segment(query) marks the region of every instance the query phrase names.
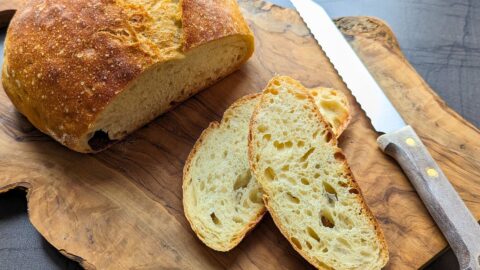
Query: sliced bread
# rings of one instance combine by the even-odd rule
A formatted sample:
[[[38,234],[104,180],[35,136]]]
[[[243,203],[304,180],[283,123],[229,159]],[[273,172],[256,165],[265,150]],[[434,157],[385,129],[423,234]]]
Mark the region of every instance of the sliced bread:
[[[183,196],[185,214],[193,229],[201,240],[208,246],[219,251],[228,251],[237,245],[249,231],[259,222],[265,211],[260,186],[250,172],[247,151],[248,128],[251,116],[260,99],[261,94],[252,94],[244,97],[235,102],[224,114],[221,123],[213,122],[202,134],[195,145],[186,163],[184,171]],[[345,96],[336,90],[327,88],[315,88],[309,90],[321,110],[338,134],[342,132],[347,125],[350,118],[348,103]]]
[[[337,146],[337,141],[331,129],[321,115],[312,98],[300,83],[288,77],[274,77],[264,91],[260,102],[253,114],[250,125],[249,144],[249,159],[253,176],[259,181],[264,193],[264,202],[276,225],[294,248],[298,252],[313,265],[320,269],[381,269],[388,261],[388,253],[382,231],[363,199],[359,188],[354,179],[342,152]]]

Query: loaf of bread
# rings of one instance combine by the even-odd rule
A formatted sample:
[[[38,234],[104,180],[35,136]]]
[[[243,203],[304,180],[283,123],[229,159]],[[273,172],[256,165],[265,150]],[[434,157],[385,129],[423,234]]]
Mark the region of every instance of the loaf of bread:
[[[275,223],[281,232],[290,242],[294,249],[313,265],[320,269],[381,269],[388,261],[388,253],[382,231],[366,204],[348,166],[344,155],[337,145],[337,141],[329,126],[321,115],[312,98],[300,83],[288,77],[274,77],[264,91],[260,102],[254,112],[250,123],[249,146],[249,158],[251,170],[264,192],[263,200]]]
[[[32,0],[15,14],[7,32],[2,80],[5,91],[15,106],[37,128],[71,149],[81,152],[97,152],[111,145],[187,98],[232,72],[248,59],[253,53],[253,36],[242,16],[235,0],[124,0],[108,1],[86,0]]]
[[[191,151],[184,168],[183,191],[184,212],[193,229],[201,240],[209,247],[218,251],[227,251],[235,247],[254,226],[258,223],[265,212],[260,186],[250,171],[247,152],[249,122],[255,107],[260,100],[261,94],[252,94],[239,99],[226,110],[220,123],[214,122],[204,131]],[[350,118],[348,103],[345,96],[336,90],[320,87],[309,90],[319,108],[339,135],[347,125]]]

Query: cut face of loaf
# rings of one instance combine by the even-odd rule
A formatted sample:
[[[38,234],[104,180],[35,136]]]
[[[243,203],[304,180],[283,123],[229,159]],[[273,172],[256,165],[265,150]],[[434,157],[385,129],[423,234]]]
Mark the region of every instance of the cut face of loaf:
[[[260,100],[261,94],[253,94],[242,98],[234,103],[226,111],[220,123],[213,122],[202,134],[196,143],[185,165],[183,184],[183,192],[184,212],[192,227],[198,236],[207,246],[218,251],[227,251],[235,247],[244,237],[260,220],[265,212],[260,186],[250,171],[247,152],[249,122],[255,107]],[[320,87],[309,90],[317,104],[339,135],[347,125],[350,118],[346,97],[336,90]]]
[[[107,147],[192,95],[234,71],[253,54],[253,36],[242,16],[235,0],[121,0],[107,1],[85,0],[33,0],[17,11],[9,26],[5,44],[5,55],[2,77],[4,89],[18,110],[27,117],[32,124],[64,145],[78,152],[97,152]]]
[[[298,82],[287,77],[274,77],[263,93],[261,100],[252,117],[249,138],[249,158],[252,171],[264,191],[264,201],[275,223],[282,233],[290,242],[296,251],[316,267],[322,269],[381,269],[388,261],[388,253],[382,231],[365,203],[343,155],[337,144],[335,137],[304,87]]]
[[[248,52],[244,40],[238,37],[231,37],[204,45],[189,52],[181,59],[155,65],[146,71],[118,96],[102,111],[91,129],[93,133],[88,134],[88,145],[95,151],[101,150],[114,141],[122,139],[126,134],[130,133],[194,94],[235,70],[244,61]],[[108,133],[108,141],[104,139]]]

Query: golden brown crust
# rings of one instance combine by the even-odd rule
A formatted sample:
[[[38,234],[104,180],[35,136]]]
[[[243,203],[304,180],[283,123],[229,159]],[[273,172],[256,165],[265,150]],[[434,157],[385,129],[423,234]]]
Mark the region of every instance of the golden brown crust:
[[[185,7],[183,22],[185,38],[180,52],[162,52],[156,43],[142,35],[148,30],[152,23],[147,12],[138,6],[126,4],[119,0],[33,0],[17,11],[9,26],[6,39],[5,57],[2,79],[5,91],[19,111],[29,119],[33,125],[68,147],[80,152],[91,152],[90,147],[79,141],[86,139],[87,133],[102,110],[136,78],[153,64],[174,59],[185,51],[211,41],[236,34],[247,35],[248,40],[254,40],[240,13],[236,4],[230,0],[186,0],[181,3]],[[208,11],[207,6],[217,4],[212,11]],[[214,18],[222,19],[215,26]],[[248,49],[253,51],[253,45]]]
[[[17,12],[11,22],[7,33],[3,79],[5,91],[21,113],[25,115],[37,128],[68,145],[76,145],[75,139],[83,134],[100,110],[147,66],[152,63],[152,59],[138,46],[127,46],[119,42],[113,33],[128,28],[125,15],[112,1],[103,0],[100,4],[92,0],[83,1],[65,0],[48,1],[34,0]]]
[[[235,0],[182,0],[182,20],[184,35],[184,50],[188,50],[192,48],[220,38],[239,34],[249,36],[253,40],[253,36],[242,16],[238,6]],[[252,47],[249,56],[253,51]]]
[[[264,207],[259,211],[255,215],[242,230],[232,237],[231,241],[227,242],[223,246],[211,245],[207,240],[203,238],[195,224],[192,221],[187,202],[186,204],[186,199],[184,195],[182,201],[183,202],[184,212],[185,216],[191,227],[199,239],[201,239],[204,244],[217,251],[225,252],[230,250],[237,246],[241,241],[261,220],[266,212],[266,208]],[[184,166],[183,175],[182,191],[185,196],[187,187],[190,183],[191,179],[190,171],[192,160],[200,148],[213,130],[220,127],[221,123],[214,121],[209,124],[209,126],[205,129],[197,140],[188,156]],[[242,105],[251,100],[259,97],[262,93],[253,93],[255,94],[250,94],[243,97],[234,102],[227,110],[231,110]],[[221,122],[225,121],[225,117],[222,117]]]
[[[356,197],[361,206],[375,230],[381,246],[381,256],[385,263],[388,261],[388,250],[385,238],[382,230],[365,201],[349,167],[345,159],[343,162],[344,170],[349,181],[349,185],[356,189],[358,192]],[[282,225],[282,221],[277,215],[274,209],[270,208],[268,193],[264,193],[263,198],[265,205],[276,225],[289,242],[294,249],[311,264],[318,269],[328,270],[332,269],[316,259],[310,256],[304,251],[298,248],[291,240],[291,236],[286,228]],[[256,107],[252,116],[249,127],[248,146],[248,155],[250,167],[255,176],[259,174],[255,165],[254,150],[253,138],[255,129],[251,127],[255,126],[257,116],[263,104],[265,104],[264,97],[263,95],[261,100]],[[327,129],[333,134],[331,128],[318,109],[312,96],[308,92],[306,88],[299,82],[287,76],[276,76],[270,81],[264,91],[269,87],[270,83],[274,80],[279,80],[286,81],[291,84],[296,85],[299,89],[303,89],[310,103],[314,105],[312,108],[318,119],[326,129]],[[343,153],[340,148],[337,147],[337,140],[335,136],[331,136],[331,140],[329,142],[332,146],[337,148],[336,151],[340,153],[344,157]]]

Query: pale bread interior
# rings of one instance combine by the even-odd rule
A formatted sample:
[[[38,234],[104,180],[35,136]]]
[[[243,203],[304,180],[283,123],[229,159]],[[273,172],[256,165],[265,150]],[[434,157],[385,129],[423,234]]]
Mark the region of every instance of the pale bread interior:
[[[108,145],[109,141],[104,144],[92,140],[100,139],[94,136],[108,136],[109,140],[118,140],[156,117],[192,95],[235,70],[247,57],[247,46],[242,38],[235,36],[214,41],[193,50],[180,59],[157,64],[145,72],[107,106],[100,114],[94,126],[90,128],[89,141],[90,147],[104,148]]]
[[[266,204],[276,224],[295,249],[312,264],[321,269],[379,269],[386,264],[388,257],[382,232],[377,226],[374,218],[364,203],[357,185],[354,182],[344,156],[336,144],[336,140],[330,129],[322,119],[317,108],[305,89],[301,84],[287,77],[275,77],[269,84],[263,94],[261,103],[254,113],[251,124],[250,157],[251,167],[264,191]]]
[[[184,178],[183,197],[185,214],[197,236],[208,246],[219,251],[227,251],[234,247],[243,237],[249,228],[248,224],[261,217],[264,207],[259,185],[252,177],[248,164],[247,151],[248,124],[253,111],[259,99],[254,97],[246,97],[232,105],[225,113],[221,123],[213,123],[204,132],[194,147],[185,167]]]
[[[236,246],[250,229],[258,222],[265,212],[265,207],[261,199],[262,195],[259,184],[252,176],[249,168],[247,151],[249,122],[255,107],[260,99],[260,93],[244,97],[237,101],[226,111],[220,124],[213,124],[205,130],[201,137],[194,147],[190,158],[185,166],[184,189],[184,211],[193,229],[204,243],[215,250],[226,251]],[[340,134],[348,123],[349,119],[348,103],[344,95],[333,89],[319,87],[310,90],[316,102],[329,121]]]

